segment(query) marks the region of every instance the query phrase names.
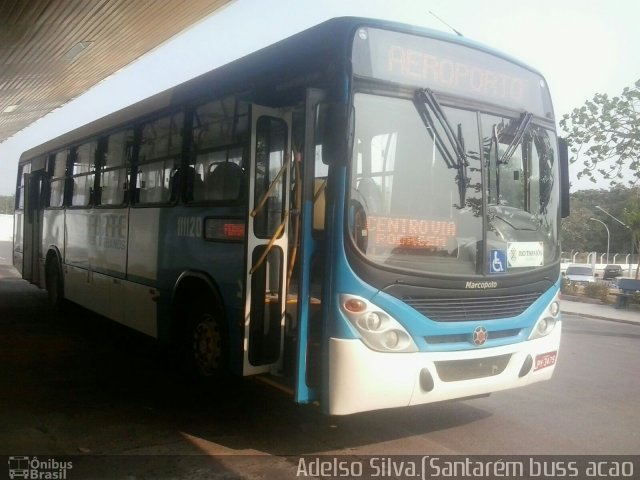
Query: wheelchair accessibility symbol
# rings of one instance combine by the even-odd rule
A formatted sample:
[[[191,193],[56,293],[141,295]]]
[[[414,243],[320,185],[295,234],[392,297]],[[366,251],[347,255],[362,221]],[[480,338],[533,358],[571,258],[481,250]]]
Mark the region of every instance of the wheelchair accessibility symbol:
[[[491,250],[490,257],[490,273],[506,273],[506,250]]]

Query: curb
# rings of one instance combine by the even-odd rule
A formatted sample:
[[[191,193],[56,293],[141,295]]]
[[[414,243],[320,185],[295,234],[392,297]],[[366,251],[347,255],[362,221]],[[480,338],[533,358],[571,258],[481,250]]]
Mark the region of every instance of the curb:
[[[630,320],[620,319],[589,314],[580,313],[576,312],[568,311],[561,311],[562,314],[582,317],[592,319],[599,320],[608,321],[616,323],[622,323],[624,324],[640,326],[640,322]]]

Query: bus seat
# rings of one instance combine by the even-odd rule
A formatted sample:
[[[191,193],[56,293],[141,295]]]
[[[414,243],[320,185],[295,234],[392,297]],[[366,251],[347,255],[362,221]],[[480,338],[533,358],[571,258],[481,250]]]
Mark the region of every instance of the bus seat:
[[[187,201],[201,201],[205,199],[205,185],[201,175],[194,170],[193,184],[187,186]]]
[[[200,175],[193,166],[188,166],[186,170],[185,200],[187,201],[202,200],[203,198],[204,183]],[[182,173],[182,168],[179,168],[176,176]],[[173,186],[172,187],[172,200],[174,199]]]
[[[203,194],[202,192],[204,183],[201,178],[200,174],[198,174],[193,166],[188,166],[186,170],[187,179],[186,180],[185,201],[202,200]],[[179,194],[182,180],[182,176],[184,169],[183,167],[179,167],[174,170],[171,178],[171,182],[170,186],[171,190],[170,197],[170,201],[175,201],[179,199]]]
[[[358,196],[357,200],[361,201],[367,212],[382,212],[382,208],[383,204],[381,191],[379,187],[372,178],[364,177],[358,182],[357,190]]]
[[[170,201],[177,201],[178,197],[180,186],[182,175],[182,168],[178,167],[173,172],[171,177],[170,186]]]
[[[204,186],[207,200],[233,200],[238,198],[241,191],[244,174],[243,170],[238,164],[231,162],[225,162],[217,165],[215,169],[207,175],[204,182]]]
[[[162,186],[157,186],[149,188],[140,189],[139,199],[139,203],[162,203],[166,202],[170,200],[170,190]]]

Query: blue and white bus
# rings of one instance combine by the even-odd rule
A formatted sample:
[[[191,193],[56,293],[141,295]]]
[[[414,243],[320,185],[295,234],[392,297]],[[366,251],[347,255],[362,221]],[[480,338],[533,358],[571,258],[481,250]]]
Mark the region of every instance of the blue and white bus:
[[[27,151],[20,158],[16,198],[14,264],[26,279],[46,289],[54,307],[69,300],[157,339],[174,351],[187,372],[214,382],[221,372],[259,376],[288,388],[298,403],[318,402],[326,413],[336,415],[476,396],[548,379],[553,373],[560,342],[561,322],[558,300],[560,269],[559,224],[568,209],[567,152],[559,147],[547,84],[539,73],[516,60],[458,36],[379,20],[343,18],[333,19]]]

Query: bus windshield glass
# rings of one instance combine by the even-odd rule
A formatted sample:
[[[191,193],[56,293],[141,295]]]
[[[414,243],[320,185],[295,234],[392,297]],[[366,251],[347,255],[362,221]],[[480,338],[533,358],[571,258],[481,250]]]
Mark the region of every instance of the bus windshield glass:
[[[557,141],[552,124],[553,113],[545,82],[538,74],[508,60],[471,46],[380,29],[360,28],[355,35],[353,44],[355,132],[349,189],[348,228],[356,248],[371,261],[398,270],[440,274],[483,275],[516,273],[553,264],[559,259],[559,191]]]
[[[556,139],[552,131],[530,122],[522,132],[522,117],[511,118],[444,106],[442,110],[456,140],[439,144],[447,134],[442,123],[424,121],[415,100],[357,92],[354,100],[356,127],[350,179],[349,230],[358,249],[371,260],[390,267],[424,272],[470,274],[509,273],[552,264],[558,257],[558,195]],[[464,154],[452,153],[454,145],[461,145]],[[487,248],[482,247],[486,238]]]

